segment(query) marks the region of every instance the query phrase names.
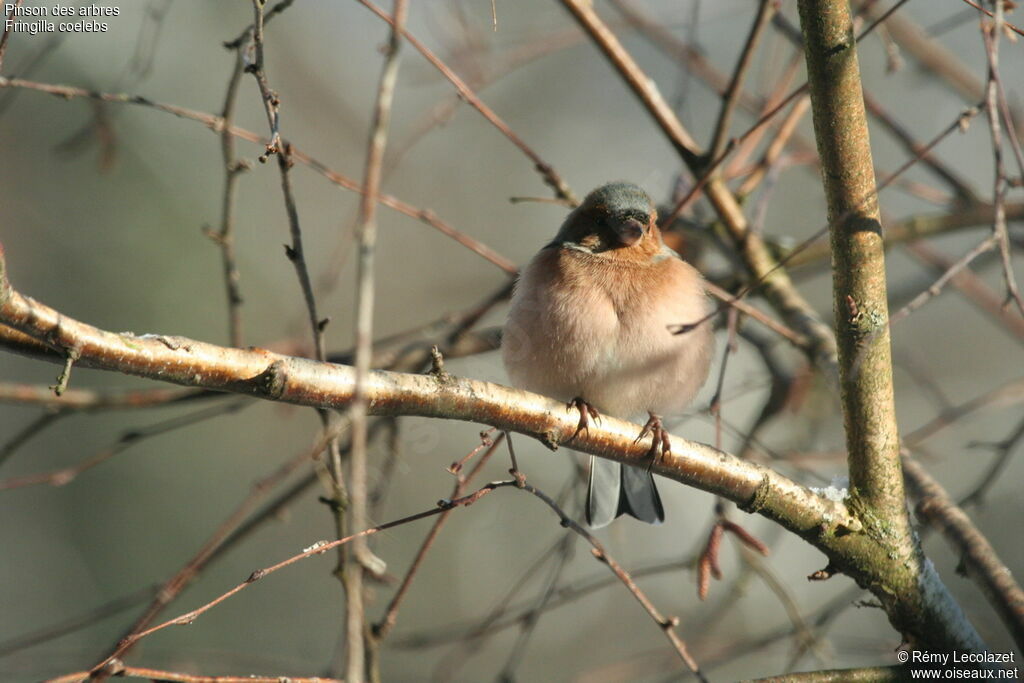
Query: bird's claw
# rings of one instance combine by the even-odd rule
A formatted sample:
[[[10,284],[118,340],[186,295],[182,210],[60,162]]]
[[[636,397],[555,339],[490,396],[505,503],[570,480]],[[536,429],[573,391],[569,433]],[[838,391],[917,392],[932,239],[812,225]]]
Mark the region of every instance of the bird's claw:
[[[649,418],[639,434],[634,441],[634,444],[638,444],[645,438],[650,435],[652,436],[652,443],[646,455],[650,460],[648,471],[655,465],[660,458],[671,453],[671,445],[667,431],[664,428],[660,416],[649,412]]]
[[[589,432],[590,419],[593,418],[596,422],[600,422],[601,416],[597,409],[580,397],[575,397],[566,404],[566,411],[576,408],[580,414],[578,425],[570,440],[574,439],[583,431]]]

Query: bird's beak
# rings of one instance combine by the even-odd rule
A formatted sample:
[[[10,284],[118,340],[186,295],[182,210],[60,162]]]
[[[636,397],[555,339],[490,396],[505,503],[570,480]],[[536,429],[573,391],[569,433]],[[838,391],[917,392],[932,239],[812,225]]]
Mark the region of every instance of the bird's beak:
[[[636,218],[629,217],[617,222],[614,225],[614,230],[623,246],[630,247],[639,241],[647,231],[647,226]]]

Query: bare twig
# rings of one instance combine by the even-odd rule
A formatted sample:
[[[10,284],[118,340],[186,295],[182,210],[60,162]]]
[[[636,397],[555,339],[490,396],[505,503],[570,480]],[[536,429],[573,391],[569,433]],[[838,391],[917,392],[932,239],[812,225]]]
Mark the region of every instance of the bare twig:
[[[290,176],[292,163],[291,145],[282,140],[280,129],[279,97],[269,86],[265,71],[263,27],[265,23],[264,0],[253,0],[255,18],[251,30],[251,39],[255,57],[252,62],[245,64],[245,71],[252,73],[258,85],[270,127],[271,136],[264,155],[259,159],[265,163],[267,155],[277,155],[283,197],[292,243],[286,249],[286,255],[295,268],[308,315],[316,359],[325,360],[324,329],[326,322],[319,317],[303,246],[302,234],[297,205],[293,194]],[[247,50],[244,42],[236,49],[240,61]],[[225,132],[221,135],[226,135],[228,120],[225,116]],[[322,423],[326,426],[326,418],[321,415]],[[280,4],[273,9],[279,10]]]
[[[282,502],[288,502],[299,492],[303,491],[317,480],[313,473],[284,494],[262,514],[257,514],[247,520],[260,501],[271,493],[273,489],[303,465],[318,457],[337,436],[341,428],[340,422],[332,431],[325,431],[311,448],[301,450],[270,473],[253,484],[250,493],[217,528],[194,555],[169,579],[163,583],[153,599],[142,613],[132,624],[114,647],[112,656],[123,657],[132,646],[122,647],[124,640],[148,628],[159,614],[185,590],[213,560],[220,556],[232,545],[282,507]]]
[[[1019,291],[1014,273],[1004,206],[1005,198],[1009,183],[1003,158],[1002,139],[1001,112],[999,105],[999,68],[998,53],[999,39],[1004,21],[1003,14],[1004,3],[997,0],[994,22],[989,26],[982,26],[981,30],[985,45],[988,62],[988,78],[986,86],[985,109],[989,122],[995,170],[993,184],[993,204],[995,208],[993,227],[993,235],[1001,255],[1003,274],[1006,290],[1006,304],[1015,303],[1020,311],[1024,315],[1024,302]]]
[[[751,305],[746,303],[741,299],[711,282],[707,282],[705,287],[711,295],[720,301],[724,306],[734,308],[750,317],[790,342],[795,346],[808,352],[812,350],[808,339]]]
[[[156,102],[140,96],[123,93],[104,93],[77,87],[47,84],[0,76],[0,88],[20,88],[42,92],[63,98],[85,98],[108,102],[141,106],[202,123],[215,132],[227,128],[233,136],[256,144],[267,145],[268,140],[255,133],[237,126],[226,127],[222,117],[178,106]],[[476,239],[457,230],[443,221],[431,210],[416,207],[387,194],[380,194],[377,199],[380,203],[428,225],[458,242],[512,275],[518,272],[516,265]],[[351,191],[360,193],[364,190],[359,183],[336,171],[293,146],[290,151],[292,160],[307,166],[337,185]]]
[[[972,444],[972,447],[984,447],[995,451],[995,458],[985,474],[971,492],[960,501],[960,506],[965,507],[975,504],[982,504],[990,488],[997,480],[1014,454],[1014,450],[1024,441],[1024,420],[1021,420],[1009,436],[1001,441],[993,443],[980,443]]]
[[[571,529],[584,538],[593,548],[593,554],[597,559],[605,564],[628,589],[663,631],[675,649],[680,658],[701,682],[706,680],[696,662],[689,653],[687,648],[675,629],[678,623],[678,618],[664,618],[651,601],[639,588],[631,576],[607,552],[603,545],[597,539],[578,523],[564,513],[554,500],[530,484],[526,484],[518,487],[541,500],[559,516],[563,526]]]
[[[737,190],[737,194],[742,197],[751,193],[754,189],[768,173],[771,168],[777,165],[787,144],[795,133],[799,124],[810,107],[809,97],[803,96],[797,99],[789,113],[780,125],[779,130],[768,145],[754,169]]]
[[[70,413],[62,411],[45,411],[19,431],[13,434],[0,448],[0,466],[22,446],[34,437],[41,433],[54,424],[59,419]],[[2,482],[0,482],[0,489],[2,489]]]
[[[744,79],[752,62],[762,35],[777,7],[775,0],[760,0],[756,15],[725,93],[719,114],[707,153],[709,159],[717,159],[724,152],[729,133],[732,116],[737,106]]]
[[[912,450],[937,433],[968,415],[988,406],[997,405],[1006,405],[1024,402],[1024,378],[1019,377],[1010,380],[996,388],[951,407],[943,411],[927,423],[909,433],[904,435],[903,440],[904,445]]]
[[[973,103],[981,100],[984,93],[984,87],[973,72],[948,48],[934,40],[906,14],[897,14],[888,18],[886,25],[893,40],[918,61],[924,69],[938,75],[967,102]],[[881,3],[865,0],[859,0],[858,4],[869,18],[877,18],[887,10]]]
[[[569,10],[595,43],[618,70],[634,93],[641,101],[668,137],[675,150],[690,166],[701,166],[702,153],[695,140],[683,126],[652,80],[645,75],[608,26],[597,14],[591,3],[580,0],[562,0],[562,4]]]
[[[50,388],[58,398],[67,390],[70,377],[73,366],[78,357],[78,351],[73,347],[68,347],[65,351],[65,359],[61,373],[58,375],[56,384],[50,387]]]
[[[446,510],[437,519],[420,546],[414,559],[389,603],[383,615],[372,627],[372,633],[378,641],[384,640],[389,634],[397,620],[398,611],[414,579],[426,556],[449,517],[452,510]],[[494,453],[502,444],[506,434],[501,434],[493,442],[485,441],[481,445],[487,449],[467,475],[456,472],[457,480],[450,498],[456,499],[464,495],[468,486]],[[470,455],[475,454],[480,448],[474,448]]]
[[[114,653],[95,666],[84,679],[103,672],[110,663],[118,659],[122,653],[150,635],[172,626],[190,624],[203,614],[263,578],[295,563],[349,543],[357,538],[361,538],[438,514],[453,507],[470,505],[498,488],[515,485],[514,480],[491,483],[471,494],[462,498],[450,501],[441,501],[438,507],[370,528],[333,541],[318,541],[300,553],[271,566],[256,570],[243,582],[196,609],[142,631],[131,634],[123,639]]]
[[[292,190],[290,170],[292,166],[291,144],[285,141],[277,155],[282,189],[292,243],[286,249],[286,256],[295,268],[306,308],[314,350],[314,357],[320,360],[326,360],[325,339],[324,329],[328,321],[320,318],[306,260],[296,202]]]
[[[49,626],[0,642],[0,658],[20,651],[56,639],[84,628],[94,626],[97,622],[135,607],[156,595],[158,585],[145,587],[109,601],[87,611],[62,620],[60,623]]]
[[[6,21],[5,26],[3,31],[0,35],[0,72],[2,72],[3,62],[10,36],[13,31],[8,30]],[[14,0],[14,3],[7,3],[10,7],[7,17],[8,21],[13,21],[24,0]]]
[[[457,641],[464,641],[493,634],[520,624],[532,614],[536,619],[539,611],[546,612],[554,610],[614,585],[619,581],[617,577],[601,573],[585,580],[574,579],[556,587],[551,592],[549,598],[539,610],[533,598],[505,605],[504,614],[486,621],[482,626],[476,617],[448,625],[433,625],[427,629],[395,637],[389,643],[394,647],[413,649],[435,647]],[[692,569],[694,561],[688,559],[655,562],[633,570],[631,574],[635,579]]]
[[[962,0],[964,2],[977,10],[982,12],[992,19],[996,15],[990,10],[983,7],[972,0]],[[1011,30],[1019,35],[1024,36],[1024,31],[1011,23],[1004,20],[1004,25]],[[998,4],[997,2],[992,4]]]
[[[210,419],[238,411],[247,406],[249,402],[234,401],[221,405],[211,407],[146,426],[129,430],[120,436],[114,444],[99,451],[75,465],[50,472],[18,476],[0,481],[0,491],[20,488],[36,485],[64,486],[74,480],[77,476],[128,449],[143,440],[170,432]]]
[[[270,138],[265,147],[265,151],[259,158],[260,163],[265,163],[270,156],[280,153],[282,146],[280,131],[280,101],[277,93],[270,89],[266,77],[264,66],[264,7],[266,0],[253,0],[254,14],[255,19],[252,28],[252,37],[253,59],[245,64],[245,70],[253,74],[257,81],[270,131]],[[245,49],[239,46],[239,53],[244,55]]]
[[[949,265],[936,281],[898,311],[892,315],[889,322],[890,326],[895,325],[923,306],[932,298],[938,295],[947,283],[963,270],[968,267],[971,262],[980,255],[990,250],[995,246],[997,238],[993,235],[972,248],[957,261]]]
[[[463,98],[499,130],[532,161],[544,180],[554,191],[557,197],[564,199],[575,205],[578,201],[571,189],[551,165],[542,159],[536,152],[514,133],[508,125],[476,95],[472,89],[427,47],[407,31],[403,29],[400,34],[452,83]],[[394,20],[369,0],[357,0],[363,5],[379,17],[390,23]]]
[[[964,511],[953,502],[943,487],[912,457],[907,454],[903,457],[903,470],[911,495],[918,500],[915,509],[917,516],[937,528],[960,555],[967,574],[979,585],[1011,634],[1018,648],[1024,650],[1024,592],[1014,579],[1012,574],[985,537],[974,525]]]
[[[1006,330],[1020,341],[1024,341],[1024,318],[1016,310],[1002,305],[1004,299],[999,295],[971,270],[967,267],[951,278],[950,283],[994,320],[1000,323]],[[924,241],[920,241],[906,245],[905,249],[940,275],[953,267],[954,262],[943,254],[939,249]]]
[[[291,683],[345,683],[337,679],[321,677],[273,676],[250,675],[246,676],[210,676],[140,667],[125,666],[117,660],[112,662],[107,672],[120,678],[135,678],[146,679],[159,683],[280,683],[285,680]],[[90,680],[91,672],[86,671],[67,675],[53,679],[48,683],[73,683]]]
[[[885,232],[885,244],[887,248],[893,245],[960,230],[967,228],[991,227],[995,214],[995,208],[987,203],[945,213],[935,214],[915,215],[887,225]],[[829,245],[824,242],[817,242],[800,248],[787,251],[783,261],[794,267],[800,266],[828,258]],[[1017,203],[1005,205],[1007,220],[1017,221],[1024,220],[1024,204]]]
[[[231,131],[238,93],[244,66],[242,47],[237,47],[221,113],[222,124],[220,132],[221,151],[224,175],[220,230],[215,234],[209,233],[221,250],[221,258],[227,296],[229,332],[231,346],[241,347],[243,343],[241,308],[243,300],[240,290],[240,277],[235,256],[234,219],[238,178],[249,166],[236,158],[235,137]]]
[[[350,456],[349,509],[348,526],[349,530],[366,528],[368,520],[367,507],[367,405],[364,390],[369,372],[372,353],[372,331],[374,304],[374,265],[377,228],[376,211],[384,155],[399,64],[399,55],[407,12],[407,0],[395,0],[388,46],[382,71],[369,137],[359,224],[357,230],[358,254],[355,337],[355,391],[349,413],[352,424],[352,451]],[[347,680],[362,681],[367,677],[367,659],[364,632],[366,625],[362,591],[364,568],[376,573],[383,573],[383,563],[372,555],[364,539],[359,537],[352,547],[352,555],[358,562],[346,561],[342,570],[346,593]]]
[[[909,130],[897,120],[869,93],[865,90],[864,95],[865,104],[869,113],[884,126],[889,133],[912,155],[918,156],[923,164],[948,185],[960,200],[968,204],[974,204],[978,202],[978,198],[969,184],[954,171],[931,154],[925,151]]]
[[[38,405],[62,411],[92,411],[126,409],[135,409],[166,406],[201,398],[209,398],[218,395],[189,389],[161,387],[147,390],[121,390],[68,389],[59,397],[54,395],[50,388],[38,385],[0,383],[0,403],[15,403],[21,405]]]

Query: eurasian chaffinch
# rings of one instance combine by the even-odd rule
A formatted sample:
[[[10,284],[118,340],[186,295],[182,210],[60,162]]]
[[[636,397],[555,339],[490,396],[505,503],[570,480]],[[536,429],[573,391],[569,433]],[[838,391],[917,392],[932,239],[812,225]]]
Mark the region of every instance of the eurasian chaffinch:
[[[701,274],[662,242],[654,205],[642,188],[617,181],[597,188],[567,217],[553,241],[544,246],[520,274],[503,334],[503,359],[512,382],[520,388],[564,400],[581,411],[578,433],[602,413],[630,420],[646,411],[650,418],[637,440],[653,433],[650,457],[669,451],[670,445],[659,416],[681,414],[708,377],[714,344],[712,326],[708,320],[683,334],[672,334],[668,327],[703,320],[711,310]],[[664,521],[663,507],[650,471],[591,457],[586,521],[593,527],[603,527],[624,513],[651,524]]]

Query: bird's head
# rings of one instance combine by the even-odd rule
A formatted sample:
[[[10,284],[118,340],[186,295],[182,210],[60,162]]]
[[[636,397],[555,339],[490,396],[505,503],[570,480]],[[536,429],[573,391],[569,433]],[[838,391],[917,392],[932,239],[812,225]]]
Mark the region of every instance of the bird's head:
[[[555,243],[570,246],[594,253],[623,251],[616,255],[626,256],[626,250],[643,253],[656,253],[661,247],[660,233],[656,225],[657,213],[653,203],[648,195],[636,185],[624,182],[612,182],[599,187],[586,196],[582,204],[568,216],[555,239]]]

